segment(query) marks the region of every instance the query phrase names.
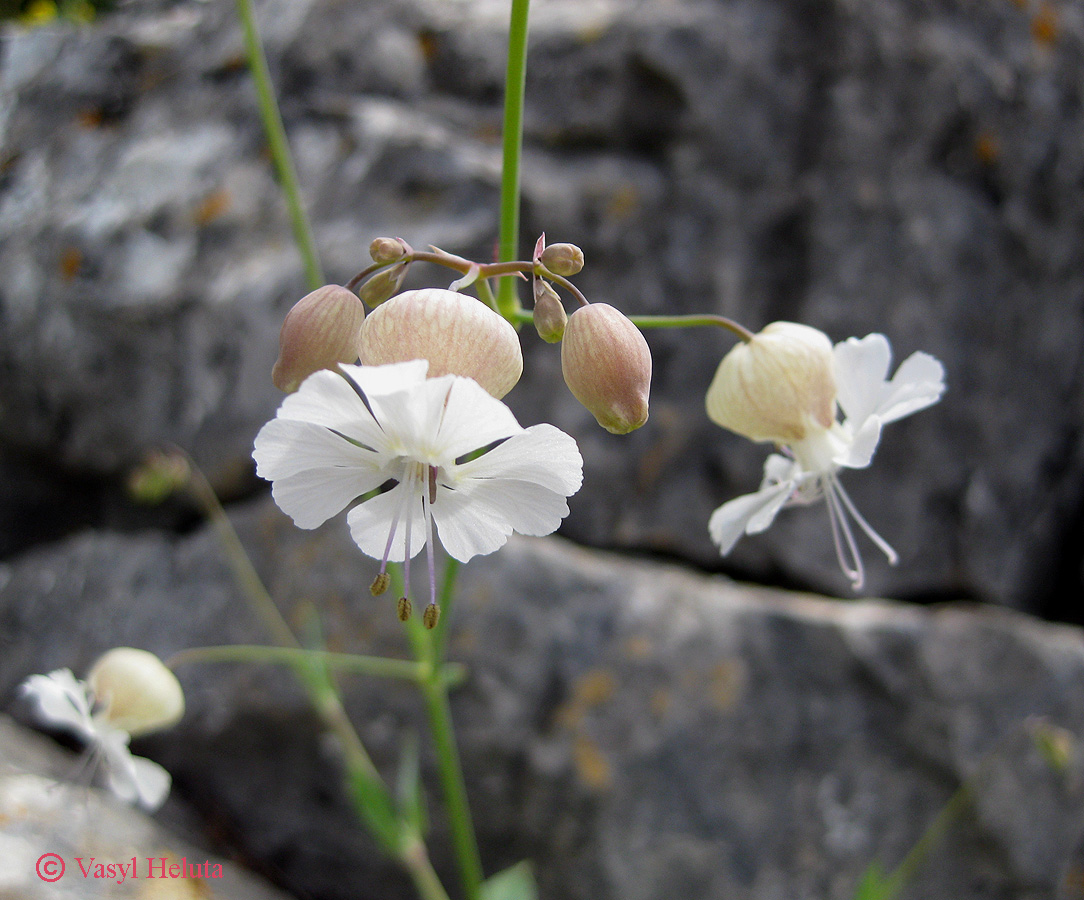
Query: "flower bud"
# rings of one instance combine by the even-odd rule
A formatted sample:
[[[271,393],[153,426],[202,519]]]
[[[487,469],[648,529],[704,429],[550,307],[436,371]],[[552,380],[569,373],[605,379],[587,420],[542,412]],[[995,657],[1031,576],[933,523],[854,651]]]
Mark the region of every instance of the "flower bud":
[[[706,396],[707,414],[712,421],[751,440],[790,444],[800,441],[810,432],[828,430],[835,421],[836,388],[832,344],[825,334],[808,326],[786,322],[777,322],[769,325],[749,341],[737,344],[721,361]]]
[[[625,316],[611,305],[594,303],[576,310],[568,320],[562,344],[562,370],[566,383],[573,394],[596,418],[600,425],[612,433],[623,434],[639,428],[648,419],[648,400],[652,361],[647,343],[639,329]]]
[[[509,323],[478,300],[460,293],[439,289],[422,289],[402,293],[380,306],[366,319],[360,333],[359,354],[363,365],[379,365],[425,358],[429,363],[428,377],[452,374],[472,378],[494,397],[501,398],[517,383],[522,372],[522,357],[517,333]]]
[[[99,659],[92,668],[87,679],[97,702],[103,706],[105,720],[115,727],[133,735],[137,735],[165,729],[175,724],[182,718],[185,706],[183,692],[174,674],[152,653],[142,650],[124,647],[110,650]]]
[[[359,295],[364,304],[371,308],[375,308],[389,299],[398,292],[411,263],[404,262],[385,269],[368,279],[359,291]]]
[[[280,353],[272,371],[272,380],[276,387],[287,393],[295,391],[303,380],[316,371],[327,368],[333,368],[339,363],[353,363],[357,358],[357,338],[365,315],[363,303],[353,293],[338,285],[326,285],[308,294],[294,305],[285,318],[280,333]]]
[[[540,337],[548,343],[556,343],[562,339],[568,318],[564,308],[557,294],[550,285],[541,279],[536,279],[534,289],[534,296],[533,323]]]
[[[584,268],[584,256],[582,251],[578,246],[568,243],[557,243],[545,247],[542,251],[539,258],[541,262],[550,272],[565,277],[577,274]]]
[[[389,263],[397,261],[407,255],[409,249],[405,242],[398,238],[378,237],[371,242],[369,249],[370,256],[376,263]]]

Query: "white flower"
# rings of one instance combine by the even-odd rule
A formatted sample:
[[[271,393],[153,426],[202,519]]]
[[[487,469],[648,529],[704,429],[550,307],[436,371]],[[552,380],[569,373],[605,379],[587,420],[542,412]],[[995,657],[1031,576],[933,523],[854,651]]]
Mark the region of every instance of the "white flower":
[[[926,353],[915,353],[902,363],[890,381],[887,377],[891,355],[888,339],[878,333],[861,338],[851,338],[833,347],[833,367],[836,386],[835,400],[844,418],[825,427],[812,424],[802,438],[782,446],[783,453],[767,457],[760,491],[733,499],[714,511],[709,522],[709,533],[725,555],[742,535],[765,531],[783,506],[809,504],[823,497],[827,505],[835,549],[841,567],[857,591],[864,582],[864,566],[849,522],[852,518],[894,565],[898,555],[860,514],[836,477],[842,468],[863,468],[869,465],[880,438],[882,426],[937,403],[945,388],[942,364]]]
[[[273,482],[273,499],[301,528],[313,529],[358,499],[346,517],[354,540],[364,553],[381,561],[381,576],[388,561],[406,561],[428,547],[431,604],[434,598],[433,524],[446,551],[460,562],[498,550],[513,531],[531,536],[552,533],[569,512],[566,500],[582,484],[582,459],[573,439],[549,424],[522,429],[509,409],[471,379],[449,374],[427,379],[428,364],[424,359],[381,366],[340,365],[340,373],[322,371],[309,376],[257,435],[254,452],[258,475]]]
[[[110,719],[109,707],[100,703],[87,683],[76,679],[71,671],[65,668],[46,675],[32,675],[21,686],[22,693],[36,704],[38,716],[47,724],[70,729],[89,745],[93,753],[102,759],[108,789],[125,802],[138,804],[149,811],[159,809],[169,792],[172,779],[166,770],[153,761],[131,755],[129,748],[130,733],[116,726]]]

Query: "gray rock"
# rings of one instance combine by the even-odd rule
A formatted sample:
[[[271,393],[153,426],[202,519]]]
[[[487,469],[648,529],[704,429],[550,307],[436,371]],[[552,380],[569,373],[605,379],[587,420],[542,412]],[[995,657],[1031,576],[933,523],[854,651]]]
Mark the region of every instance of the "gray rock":
[[[1079,616],[1062,598],[1079,591],[1084,464],[1079,439],[1084,298],[1080,193],[1084,19],[1075,7],[1060,8],[1052,31],[1032,27],[1045,8],[987,4],[965,11],[908,0],[865,6],[849,3],[598,2],[547,4],[535,11],[529,82],[524,194],[525,238],[540,232],[581,244],[589,262],[579,282],[588,296],[639,313],[719,311],[757,328],[776,318],[799,319],[841,338],[880,329],[890,337],[899,358],[923,348],[946,362],[950,391],[942,405],[888,431],[874,470],[846,478],[855,500],[904,557],[895,570],[868,550],[871,592],[921,598],[965,595],[1066,617]],[[173,441],[192,450],[227,494],[251,490],[250,439],[278,402],[267,378],[281,317],[303,290],[298,261],[267,161],[231,2],[131,4],[89,28],[7,30],[0,69],[4,177],[0,192],[0,452],[40,466],[114,480],[150,446]],[[328,278],[343,282],[363,266],[367,241],[381,233],[488,259],[494,236],[506,4],[268,2],[259,11]],[[625,440],[605,436],[559,384],[557,353],[524,330],[528,375],[508,400],[525,422],[551,420],[581,439],[589,476],[564,532],[582,543],[656,552],[766,580],[842,592],[822,510],[790,512],[766,535],[742,541],[725,563],[714,552],[704,526],[713,507],[756,486],[765,451],[719,431],[702,414],[702,393],[730,339],[707,332],[656,332],[653,411],[649,426]],[[431,270],[410,277],[440,285],[450,277]]]
[[[452,696],[466,772],[488,872],[526,857],[535,861],[544,896],[649,900],[664,896],[767,900],[808,897],[850,900],[863,870],[875,859],[892,870],[956,791],[970,783],[975,795],[921,868],[913,894],[962,900],[1071,898],[1070,879],[1084,861],[1084,712],[1084,638],[1077,628],[1046,625],[1011,611],[955,605],[924,609],[882,601],[840,603],[689,574],[674,567],[605,556],[553,539],[513,539],[502,551],[464,567],[452,621],[450,653],[469,667],[468,681]],[[304,699],[283,673],[263,666],[207,665],[178,668],[189,702],[185,721],[174,731],[142,741],[137,749],[171,769],[177,798],[200,808],[218,837],[297,894],[321,899],[411,896],[404,879],[377,857],[339,797],[335,747],[315,738]],[[11,698],[25,675],[63,665],[82,672],[102,650],[120,643],[146,647],[165,657],[185,647],[260,639],[258,628],[231,584],[214,536],[202,530],[190,536],[85,534],[24,555],[0,570],[0,702],[26,715]],[[340,520],[306,534],[266,502],[240,510],[234,521],[257,567],[289,619],[300,626],[317,613],[331,649],[397,655],[408,652],[390,600],[367,595],[375,564],[357,554]],[[393,773],[404,733],[423,729],[418,696],[405,684],[344,678],[348,707],[379,767]],[[1065,769],[1053,770],[1038,750],[1037,735],[1056,726],[1069,740]],[[433,802],[432,851],[443,873],[451,873],[439,802]]]
[[[65,779],[80,768],[74,756],[0,715],[0,897],[4,900],[94,900],[98,898],[203,897],[209,891],[222,900],[287,900],[287,895],[232,863],[172,834],[152,819],[87,785],[68,784]]]

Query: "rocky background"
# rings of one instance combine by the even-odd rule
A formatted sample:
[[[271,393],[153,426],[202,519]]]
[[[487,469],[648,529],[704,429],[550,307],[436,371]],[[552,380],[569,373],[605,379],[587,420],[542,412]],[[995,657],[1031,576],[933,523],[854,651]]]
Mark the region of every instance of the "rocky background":
[[[648,333],[655,361],[650,423],[625,439],[603,433],[562,387],[557,350],[524,331],[525,378],[508,398],[523,424],[550,420],[579,439],[587,477],[561,533],[581,546],[624,552],[619,560],[549,541],[523,542],[467,570],[457,649],[474,673],[456,700],[489,870],[530,855],[547,897],[847,897],[871,858],[895,865],[949,796],[977,771],[984,788],[914,896],[1035,898],[1082,896],[1080,751],[1060,775],[1035,757],[1035,723],[1052,722],[1084,738],[1084,641],[1074,628],[1044,626],[998,606],[1068,623],[1084,622],[1084,7],[1069,1],[537,0],[532,18],[524,177],[524,252],[540,230],[585,249],[584,293],[630,313],[724,312],[755,329],[782,317],[821,327],[835,339],[884,331],[900,359],[920,348],[945,361],[950,389],[941,405],[888,429],[872,470],[848,475],[848,491],[903,558],[895,569],[868,552],[870,593],[910,601],[982,601],[977,608],[827,603],[689,574],[694,568],[779,587],[845,595],[822,509],[790,511],[721,561],[706,535],[711,509],[758,484],[765,451],[717,429],[703,416],[702,395],[730,339],[716,331]],[[88,665],[101,650],[123,642],[159,651],[257,637],[209,537],[184,505],[137,509],[123,491],[126,474],[150,448],[173,442],[192,453],[248,529],[245,536],[287,611],[317,595],[344,649],[395,648],[390,611],[356,599],[372,570],[344,545],[342,521],[310,537],[287,527],[251,471],[251,439],[281,399],[268,380],[282,315],[306,289],[266,150],[230,0],[144,0],[81,27],[6,28],[0,46],[0,502],[0,704],[26,718],[13,689],[27,673]],[[368,241],[384,233],[485,260],[494,247],[506,2],[267,0],[257,10],[328,280],[343,282],[365,265]],[[177,776],[178,827],[197,828],[302,898],[406,897],[400,877],[370,855],[337,798],[334,756],[307,737],[303,703],[263,671],[183,672],[193,709],[181,730],[147,745]],[[366,683],[350,699],[382,761],[393,766],[400,729],[416,719],[415,698]],[[447,284],[445,271],[415,267],[410,284]]]

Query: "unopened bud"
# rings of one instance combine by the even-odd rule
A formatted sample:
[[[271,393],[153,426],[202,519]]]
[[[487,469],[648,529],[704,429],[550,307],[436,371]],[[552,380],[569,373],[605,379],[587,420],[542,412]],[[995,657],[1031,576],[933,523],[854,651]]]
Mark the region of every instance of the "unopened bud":
[[[388,268],[371,277],[359,290],[359,296],[366,306],[375,308],[382,304],[397,293],[409,268],[410,262],[404,262]]]
[[[649,348],[641,332],[628,318],[612,306],[600,303],[593,303],[576,310],[568,320],[562,344],[562,370],[565,381],[573,395],[594,415],[601,426],[612,433],[625,434],[640,427],[648,419],[648,401],[652,363]]]
[[[517,333],[509,323],[478,300],[460,293],[439,289],[424,289],[401,293],[382,305],[367,318],[361,330],[359,349],[361,362],[365,365],[380,365],[425,358],[429,363],[428,377],[452,374],[472,378],[495,398],[501,398],[516,384],[522,372],[522,357]]]
[[[405,622],[411,618],[412,612],[412,603],[405,595],[399,598],[397,605],[397,614],[400,621]]]
[[[281,390],[288,393],[295,391],[304,379],[318,370],[335,368],[338,363],[354,363],[357,358],[357,338],[365,316],[364,308],[357,296],[339,285],[326,285],[308,294],[294,305],[285,318],[280,333],[280,352],[272,371],[272,382]]]
[[[148,455],[144,462],[130,473],[127,482],[128,493],[137,502],[149,505],[155,505],[162,502],[170,496],[188,485],[191,475],[190,468],[187,460],[181,453],[166,453],[155,451]]]
[[[378,237],[371,242],[369,249],[370,256],[376,263],[390,263],[402,259],[409,251],[408,246],[400,238]]]
[[[777,322],[769,325],[749,341],[740,343],[730,350],[720,363],[706,396],[707,414],[712,421],[751,440],[790,444],[800,441],[810,433],[829,429],[834,424],[836,389],[832,345],[828,337],[817,329],[795,323]]]
[[[540,255],[540,261],[549,271],[557,275],[566,276],[576,275],[584,268],[584,256],[582,250],[575,245],[568,243],[557,243],[546,246]]]
[[[432,630],[438,624],[440,610],[438,605],[434,603],[429,603],[426,607],[423,613],[423,623],[426,629]]]
[[[105,719],[114,726],[134,736],[168,728],[180,720],[184,712],[184,696],[180,685],[173,673],[151,652],[132,648],[115,648],[102,656],[91,669],[87,679],[97,702],[102,705]]]
[[[1058,773],[1066,772],[1073,760],[1076,741],[1072,733],[1062,727],[1045,722],[1041,722],[1034,730],[1034,738],[1040,752],[1050,767]]]
[[[378,596],[383,594],[389,586],[390,578],[387,572],[380,572],[375,577],[370,587],[370,590],[373,596]]]
[[[561,341],[568,319],[567,315],[558,295],[549,284],[541,279],[536,279],[534,290],[534,296],[533,323],[540,337],[548,343],[555,343]]]

